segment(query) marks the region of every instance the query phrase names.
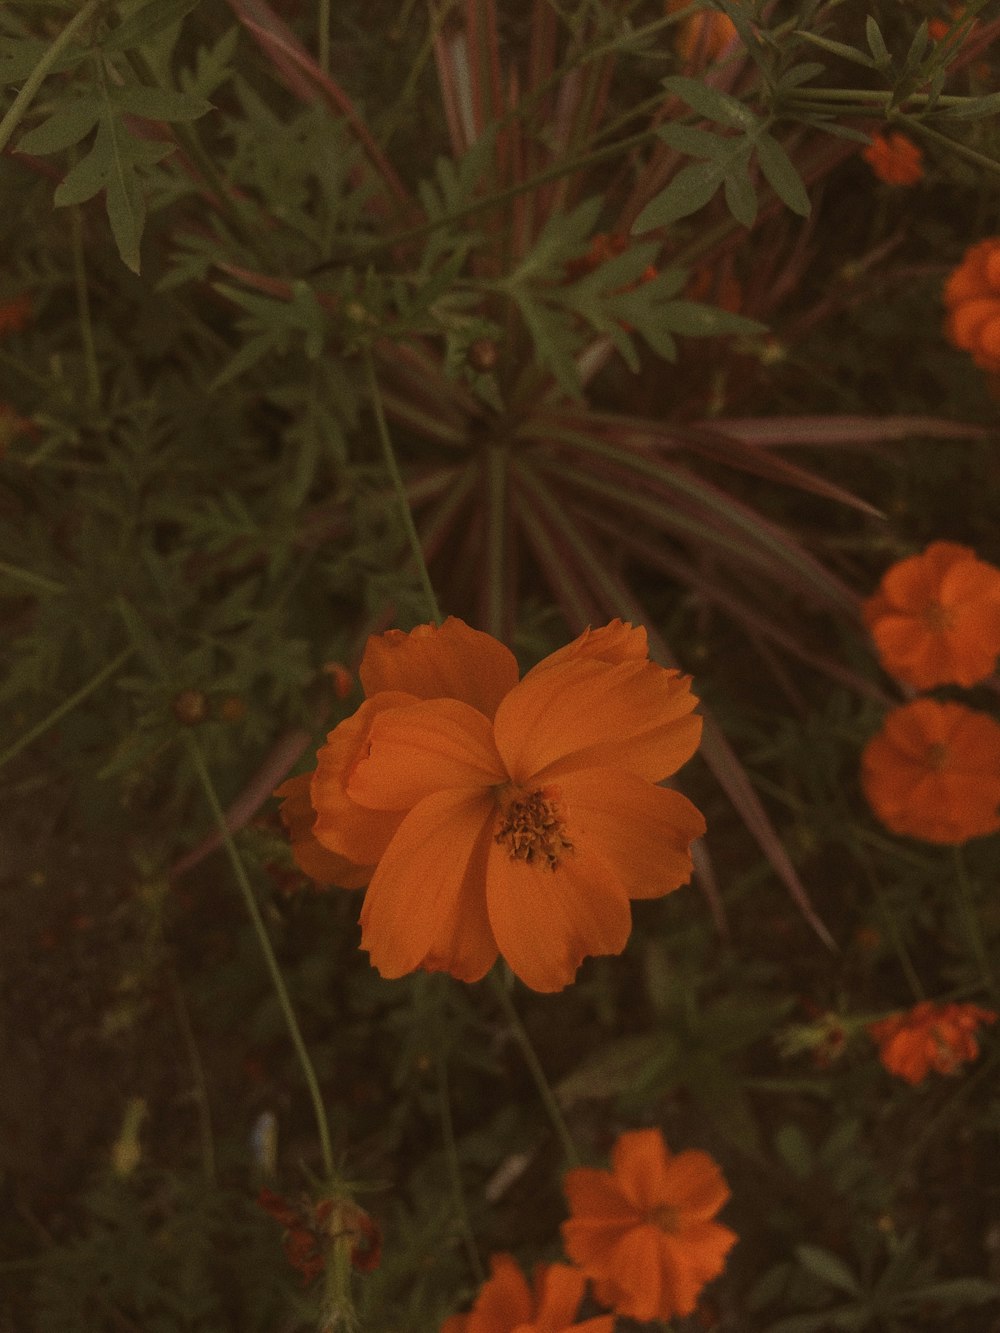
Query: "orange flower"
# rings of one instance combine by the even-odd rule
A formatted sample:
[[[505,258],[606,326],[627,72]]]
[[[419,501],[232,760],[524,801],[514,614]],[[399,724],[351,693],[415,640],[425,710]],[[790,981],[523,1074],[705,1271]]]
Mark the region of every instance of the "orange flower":
[[[449,1317],[442,1326],[441,1333],[576,1333],[612,1333],[614,1320],[609,1316],[600,1316],[578,1324],[573,1322],[584,1293],[585,1277],[581,1272],[563,1264],[542,1265],[536,1268],[531,1289],[514,1258],[507,1254],[495,1254],[490,1259],[491,1276],[483,1285],[470,1312]]]
[[[868,1025],[868,1032],[879,1047],[880,1059],[887,1070],[914,1086],[932,1070],[948,1075],[956,1074],[961,1064],[975,1060],[978,1056],[977,1028],[982,1024],[991,1024],[997,1020],[997,1012],[966,1003],[937,1004],[924,1000],[907,1013],[901,1013]]]
[[[948,311],[945,330],[948,337],[957,348],[970,352],[976,365],[987,372],[1000,373],[1000,236],[987,238],[968,248],[959,266],[951,273],[944,287],[943,298]]]
[[[656,785],[694,754],[702,730],[688,678],[649,662],[645,630],[617,622],[585,634],[535,667],[519,682],[515,657],[502,643],[452,617],[443,624],[372,636],[358,672],[367,697],[357,712],[329,734],[309,789],[315,820],[304,832],[355,867],[354,884],[371,878],[361,915],[362,945],[383,977],[398,977],[417,969],[444,970],[470,983],[483,977],[501,953],[523,982],[540,991],[557,991],[571,982],[584,956],[621,953],[631,929],[630,898],[656,898],[682,885],[691,875],[690,843],[705,831],[701,813],[681,794]]]
[[[878,179],[890,185],[907,186],[918,183],[923,177],[922,150],[903,134],[893,131],[886,135],[875,133],[870,144],[861,154]]]
[[[736,1233],[712,1220],[731,1195],[715,1160],[702,1151],[690,1150],[671,1156],[658,1129],[622,1133],[612,1150],[610,1172],[588,1168],[571,1169],[564,1181],[572,1217],[562,1225],[563,1242],[568,1257],[596,1282],[595,1297],[619,1314],[644,1321],[690,1315],[705,1284],[723,1271],[726,1255],[737,1239]]]
[[[889,712],[881,731],[869,741],[861,757],[861,780],[864,793],[876,816],[893,832],[930,842],[956,845],[1000,830],[1000,726],[989,716],[956,703],[920,698]]]
[[[679,26],[675,43],[679,55],[687,62],[696,61],[700,64],[708,64],[718,59],[738,35],[735,26],[726,15],[715,9],[706,9],[683,20]],[[668,14],[689,8],[691,0],[667,0],[666,10]]]
[[[923,553],[899,561],[886,572],[876,593],[863,604],[862,613],[886,672],[920,691],[944,684],[975,685],[993,673],[1000,650],[1000,569],[978,559],[970,547],[940,540],[929,545]]]
[[[25,328],[29,321],[32,313],[32,299],[29,293],[23,293],[4,301],[0,301],[0,336],[21,331]]]

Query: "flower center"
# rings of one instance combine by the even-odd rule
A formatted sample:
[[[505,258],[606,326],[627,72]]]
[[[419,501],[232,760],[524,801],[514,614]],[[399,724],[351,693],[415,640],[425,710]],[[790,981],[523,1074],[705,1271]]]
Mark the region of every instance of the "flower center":
[[[506,849],[511,860],[519,860],[551,870],[557,869],[565,854],[574,851],[573,845],[566,835],[563,812],[556,792],[550,787],[527,792],[512,783],[498,790],[499,819],[494,841]]]
[[[924,608],[923,615],[924,622],[932,631],[941,632],[951,629],[954,623],[954,615],[951,609],[947,608],[936,602],[931,602]]]
[[[679,1215],[677,1209],[669,1205],[661,1204],[652,1209],[649,1215],[651,1222],[665,1232],[670,1233],[677,1231],[679,1224]]]

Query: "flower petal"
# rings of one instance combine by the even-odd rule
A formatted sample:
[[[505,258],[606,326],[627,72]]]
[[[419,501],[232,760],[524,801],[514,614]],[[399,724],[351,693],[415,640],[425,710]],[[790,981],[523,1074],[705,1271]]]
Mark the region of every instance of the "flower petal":
[[[555,869],[511,857],[504,847],[492,842],[490,847],[486,873],[486,896],[489,919],[500,952],[520,979],[535,990],[552,993],[571,983],[583,958],[592,955],[621,953],[631,930],[631,914],[628,899],[611,866],[592,855],[565,854]]]
[[[573,1322],[584,1294],[586,1279],[580,1270],[561,1263],[553,1263],[540,1268],[535,1277],[535,1307],[532,1321],[541,1330],[561,1331]]]
[[[672,1312],[685,1316],[693,1312],[699,1296],[705,1285],[723,1272],[727,1253],[738,1240],[737,1234],[719,1223],[707,1221],[693,1224],[673,1234],[668,1233],[663,1236],[663,1256],[665,1272],[670,1274]]]
[[[450,789],[427,796],[406,815],[373,874],[361,913],[362,947],[370,953],[371,961],[383,977],[396,978],[419,968],[447,971],[466,983],[481,979],[496,960],[497,948],[487,915],[484,888],[488,850],[492,848],[494,805],[484,794]]]
[[[639,1213],[645,1214],[658,1204],[670,1202],[664,1192],[664,1181],[668,1167],[669,1155],[661,1133],[657,1128],[623,1132],[613,1146],[611,1158],[615,1182]]]
[[[347,793],[346,786],[355,765],[365,751],[370,725],[380,712],[414,701],[413,696],[393,691],[378,695],[362,704],[355,714],[341,722],[328,736],[325,745],[317,752],[317,768],[311,779],[310,798],[317,817],[312,832],[321,845],[361,865],[373,865],[377,863],[399,824],[400,813],[370,810],[357,804]]]
[[[630,660],[613,665],[595,660],[572,660],[529,675],[505,697],[497,712],[494,729],[497,747],[513,780],[525,784],[585,767],[619,767],[654,782],[673,774],[694,752],[700,739],[701,719],[691,713],[698,700],[690,693],[690,678],[652,663]]]
[[[656,898],[689,881],[692,872],[691,843],[706,832],[704,817],[688,799],[676,791],[660,787],[621,769],[590,768],[561,776],[558,784],[573,842],[580,853],[595,852],[613,868],[629,898]]]
[[[502,698],[516,685],[518,678],[517,662],[510,650],[498,640],[469,626],[455,617],[448,617],[441,626],[423,624],[408,632],[393,630],[370,637],[358,672],[367,697],[386,690],[404,690],[422,699],[447,697],[461,700],[492,718]]]
[[[709,1154],[699,1150],[686,1150],[672,1157],[667,1164],[663,1185],[662,1200],[682,1215],[681,1228],[692,1222],[710,1221],[730,1197],[730,1191],[719,1167]]]
[[[589,628],[569,644],[547,656],[526,674],[525,679],[552,666],[572,660],[598,660],[611,664],[632,660],[647,661],[649,656],[647,634],[643,626],[635,627],[617,618],[605,626],[598,629]]]
[[[635,1227],[622,1237],[612,1251],[609,1264],[609,1275],[614,1301],[613,1307],[617,1313],[645,1322],[658,1318],[668,1319],[673,1313],[668,1292],[664,1292],[663,1233],[651,1223]]]
[[[483,714],[468,704],[455,699],[443,698],[409,703],[403,707],[383,711],[373,720],[367,736],[367,752],[357,760],[346,787],[349,798],[370,809],[407,810],[432,792],[460,788],[484,790],[508,780],[494,745],[491,725]]]
[[[516,1261],[508,1254],[495,1254],[490,1258],[491,1276],[483,1285],[469,1315],[468,1333],[509,1333],[517,1325],[529,1322],[532,1317],[532,1302],[528,1284]]]
[[[274,795],[284,801],[279,811],[281,819],[289,835],[293,857],[299,868],[312,879],[319,883],[354,889],[367,884],[374,869],[373,865],[359,866],[337,853],[330,851],[319,843],[312,831],[316,816],[310,797],[311,774],[302,774],[287,780],[275,790]]]

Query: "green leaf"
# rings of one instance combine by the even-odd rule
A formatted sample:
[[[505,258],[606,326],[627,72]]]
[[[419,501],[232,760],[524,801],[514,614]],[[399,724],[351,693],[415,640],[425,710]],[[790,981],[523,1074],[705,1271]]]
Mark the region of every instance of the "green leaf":
[[[55,192],[55,204],[60,207],[84,202],[105,188],[108,219],[122,260],[134,272],[139,273],[139,245],[145,218],[145,203],[141,188],[139,169],[155,164],[172,151],[172,144],[133,138],[114,116],[107,114],[100,120],[93,145],[87,155],[71,169]]]
[[[874,60],[879,68],[889,68],[892,63],[892,58],[884,40],[883,36],[876,20],[870,14],[866,19],[866,35],[871,53]]]
[[[0,36],[0,85],[19,84],[28,77],[52,44],[50,40],[31,38],[15,38]],[[72,44],[59,55],[49,72],[59,72],[70,68],[86,57],[90,53],[85,49]]]
[[[728,151],[730,144],[728,140],[714,133],[693,127],[679,124],[668,124],[657,129],[657,136],[674,149],[689,156],[713,160]]]
[[[766,326],[754,320],[711,306],[689,301],[672,301],[660,307],[662,317],[672,332],[685,336],[714,336],[724,334],[757,334],[766,332]]]
[[[838,1257],[826,1249],[801,1243],[795,1250],[796,1256],[803,1267],[829,1285],[856,1296],[861,1294],[861,1288],[856,1278]]]
[[[56,109],[48,119],[21,136],[18,145],[18,152],[43,155],[60,151],[79,142],[93,129],[101,114],[101,104],[97,98],[86,96],[69,99]]]
[[[975,1277],[966,1277],[937,1282],[907,1291],[906,1295],[907,1301],[922,1303],[926,1301],[934,1301],[946,1304],[983,1304],[1000,1299],[1000,1285],[989,1280]]]
[[[748,229],[753,226],[757,213],[757,200],[750,176],[748,163],[737,164],[726,176],[724,182],[724,191],[727,207],[734,218]]]
[[[788,1123],[781,1126],[775,1135],[774,1142],[775,1149],[796,1177],[800,1180],[806,1180],[812,1173],[814,1164],[812,1151],[808,1140],[799,1126],[793,1123]]]
[[[666,225],[698,211],[714,196],[724,177],[723,168],[716,162],[707,161],[689,164],[681,169],[660,194],[653,198],[641,212],[633,225],[632,232],[636,234]]]
[[[682,76],[672,76],[662,80],[662,86],[679,97],[701,116],[720,124],[746,132],[755,130],[759,123],[757,117],[740,101],[695,79]]]
[[[970,98],[962,104],[950,106],[934,112],[938,117],[950,119],[977,119],[1000,113],[1000,91],[985,96]]]
[[[133,49],[142,45],[172,24],[182,19],[198,5],[199,0],[148,0],[147,4],[138,9],[108,34],[100,44],[105,51]]]
[[[110,90],[113,103],[124,111],[147,119],[169,121],[190,121],[198,118],[213,108],[211,103],[202,98],[185,93],[156,87],[132,85]]]
[[[802,30],[798,30],[797,36],[820,48],[851,62],[872,69],[876,68],[876,61],[866,53],[849,45]]]
[[[802,179],[782,145],[771,135],[763,133],[756,140],[757,159],[764,177],[775,193],[788,208],[802,216],[807,217],[811,210],[811,204]]]

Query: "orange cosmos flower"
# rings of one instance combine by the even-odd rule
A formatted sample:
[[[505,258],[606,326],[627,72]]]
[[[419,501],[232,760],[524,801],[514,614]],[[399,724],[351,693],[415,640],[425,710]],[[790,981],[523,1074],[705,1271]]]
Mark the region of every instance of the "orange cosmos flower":
[[[582,1167],[568,1172],[564,1181],[572,1217],[561,1228],[566,1253],[595,1283],[596,1298],[619,1314],[643,1321],[691,1315],[704,1285],[723,1271],[726,1255],[738,1238],[733,1231],[712,1220],[731,1195],[715,1160],[702,1151],[691,1150],[671,1155],[658,1129],[622,1133],[611,1152],[611,1172]]]
[[[978,559],[970,547],[940,540],[929,545],[924,552],[897,562],[885,573],[877,592],[862,605],[862,613],[886,672],[916,689],[923,690],[949,683],[969,687],[983,681],[993,672],[1000,649],[1000,568]]]
[[[881,731],[870,740],[862,753],[861,780],[864,793],[876,816],[893,832],[935,843],[956,845],[1000,830],[1000,726],[989,716],[956,703],[920,698],[889,712]]]
[[[679,26],[675,43],[677,51],[686,62],[696,61],[706,64],[716,61],[738,34],[734,24],[726,15],[715,9],[708,8],[685,19]],[[668,15],[690,7],[690,0],[667,0],[666,11]]]
[[[908,186],[918,183],[923,177],[922,150],[903,134],[893,131],[886,135],[875,133],[869,146],[862,151],[861,155],[871,168],[876,177],[889,185]]]
[[[968,248],[959,266],[951,273],[944,287],[943,296],[948,312],[945,328],[948,338],[960,349],[970,352],[976,365],[987,372],[1000,373],[1000,236],[988,238]]]
[[[614,1320],[609,1316],[601,1316],[578,1323],[573,1322],[584,1293],[585,1277],[581,1272],[563,1264],[542,1265],[536,1269],[531,1289],[515,1260],[509,1254],[495,1254],[490,1259],[491,1276],[483,1285],[470,1313],[451,1316],[442,1326],[441,1333],[576,1333],[612,1333]]]
[[[998,1017],[996,1012],[965,1003],[938,1004],[923,1000],[911,1010],[868,1025],[868,1032],[878,1046],[881,1061],[888,1071],[914,1086],[932,1070],[948,1075],[956,1074],[961,1064],[975,1060],[979,1054],[977,1030],[980,1025],[994,1023]]]
[[[540,991],[556,991],[571,982],[584,956],[622,952],[631,929],[630,899],[659,897],[686,882],[691,872],[690,844],[705,828],[703,817],[683,795],[656,785],[694,754],[702,730],[688,678],[649,662],[645,630],[617,622],[585,634],[535,667],[519,682],[515,657],[502,643],[452,617],[443,624],[371,637],[359,673],[367,700],[328,736],[311,783],[312,828],[306,812],[299,829],[354,866],[353,884],[371,878],[361,915],[362,945],[383,977],[398,977],[416,969],[444,970],[470,983],[483,977],[500,953],[523,982]]]

